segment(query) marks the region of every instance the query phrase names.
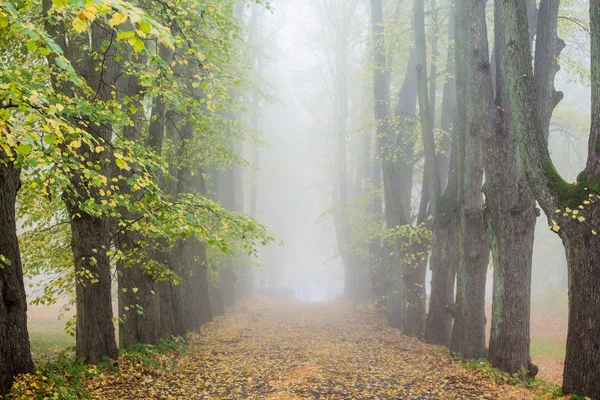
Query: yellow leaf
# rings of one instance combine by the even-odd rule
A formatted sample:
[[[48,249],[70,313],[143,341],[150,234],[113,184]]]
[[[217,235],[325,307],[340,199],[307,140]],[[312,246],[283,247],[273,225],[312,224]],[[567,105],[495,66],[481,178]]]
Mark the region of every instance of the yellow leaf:
[[[114,27],[115,26],[122,24],[128,19],[127,14],[116,12],[113,16],[109,21],[109,25]]]
[[[75,31],[81,33],[86,31],[88,27],[87,23],[85,19],[82,19],[78,16],[73,20],[72,25]]]
[[[135,293],[137,293],[138,292],[138,288],[132,288],[132,292]]]
[[[96,16],[96,9],[94,6],[88,5],[79,13],[79,18],[83,19],[87,19],[91,21],[92,22],[95,20]]]
[[[73,149],[77,149],[77,148],[81,147],[81,141],[73,141],[70,145]]]

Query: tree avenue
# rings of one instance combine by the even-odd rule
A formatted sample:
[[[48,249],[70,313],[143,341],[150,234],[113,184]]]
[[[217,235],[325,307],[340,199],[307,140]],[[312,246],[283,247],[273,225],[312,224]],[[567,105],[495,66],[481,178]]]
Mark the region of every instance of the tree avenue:
[[[85,364],[114,363],[129,356],[126,349],[155,348],[202,328],[227,311],[245,323],[235,303],[256,290],[266,295],[316,300],[343,298],[350,304],[370,304],[356,313],[382,311],[388,326],[428,344],[442,345],[463,361],[487,359],[490,366],[523,381],[545,372],[536,350],[535,296],[542,293],[539,270],[560,282],[550,296],[568,299],[565,322],[563,393],[600,399],[600,23],[600,0],[497,0],[491,4],[483,0],[287,0],[0,0],[0,395],[17,393],[15,387],[40,370],[34,335],[28,334],[28,308],[59,304],[68,318],[65,330],[75,338],[75,358]],[[323,232],[313,237],[299,227],[299,207],[310,209]],[[561,240],[567,267],[557,272],[558,259],[543,266],[544,249]],[[267,225],[283,230],[281,247],[306,246],[281,256]],[[538,217],[548,219],[548,236],[540,233]],[[319,273],[306,264],[324,256]]]

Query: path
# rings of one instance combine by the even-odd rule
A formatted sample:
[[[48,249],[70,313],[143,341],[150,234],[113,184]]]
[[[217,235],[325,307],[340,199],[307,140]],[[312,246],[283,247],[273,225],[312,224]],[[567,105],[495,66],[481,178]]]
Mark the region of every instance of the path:
[[[91,386],[95,387],[94,398],[103,399],[245,399],[500,399],[535,399],[534,395],[523,388],[497,384],[451,362],[441,349],[401,336],[397,331],[387,328],[381,315],[339,303],[316,304],[293,302],[277,302],[261,297],[256,297],[237,306],[223,317],[205,327],[201,334],[194,335],[190,353],[173,360],[173,366],[164,371],[153,369],[146,372],[125,377],[117,382],[98,377]]]

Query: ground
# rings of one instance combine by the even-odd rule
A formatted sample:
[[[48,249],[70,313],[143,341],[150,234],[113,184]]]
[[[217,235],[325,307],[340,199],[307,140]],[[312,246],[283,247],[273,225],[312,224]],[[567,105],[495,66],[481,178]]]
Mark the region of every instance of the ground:
[[[84,384],[96,399],[288,399],[539,399],[541,395],[519,386],[500,384],[475,370],[469,371],[451,359],[443,349],[400,335],[398,331],[388,328],[383,315],[365,307],[355,307],[344,302],[320,303],[283,302],[257,296],[236,306],[226,315],[205,326],[200,333],[191,335],[190,348],[182,354],[164,356],[159,365],[132,369],[122,360],[115,367],[92,378]]]

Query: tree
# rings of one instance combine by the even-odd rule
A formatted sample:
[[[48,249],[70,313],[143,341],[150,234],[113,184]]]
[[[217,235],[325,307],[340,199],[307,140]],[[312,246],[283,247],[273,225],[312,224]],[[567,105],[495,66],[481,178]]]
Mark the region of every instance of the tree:
[[[0,303],[0,357],[0,396],[10,391],[14,376],[24,373],[32,373],[34,369],[30,351],[29,336],[27,328],[27,306],[17,232],[15,217],[15,203],[20,184],[20,168],[13,163],[4,151],[0,151],[0,158],[4,161],[0,162],[0,295],[2,299]],[[0,132],[4,135],[8,135],[7,126],[0,120]],[[0,112],[7,110],[10,103],[5,103],[0,99]]]
[[[408,224],[402,202],[403,195],[400,186],[399,172],[393,158],[390,154],[394,154],[395,142],[390,128],[389,115],[389,72],[386,67],[385,44],[383,21],[383,8],[381,0],[371,0],[371,22],[373,34],[373,80],[374,112],[377,129],[377,135],[382,167],[385,219],[387,229],[395,230]],[[384,241],[383,261],[385,266],[387,285],[386,296],[389,326],[396,328],[401,328],[405,320],[406,288],[403,281],[403,267],[400,238],[393,236]]]
[[[463,143],[465,130],[459,123],[466,123],[466,117],[458,118],[456,108],[457,84],[458,78],[466,78],[463,71],[456,71],[454,65],[455,61],[454,48],[451,44],[448,49],[447,74],[458,76],[449,78],[444,87],[441,121],[441,129],[451,137],[450,156],[448,162],[448,175],[447,184],[443,194],[437,201],[437,214],[434,220],[432,252],[430,259],[432,274],[429,308],[426,321],[425,341],[429,343],[448,345],[451,338],[454,301],[454,289],[456,270],[458,263],[458,234],[457,230],[459,213],[458,190],[458,154],[461,148],[459,143]],[[454,38],[454,10],[450,16],[449,31],[450,43]],[[443,157],[440,157],[440,169],[443,169]],[[467,84],[463,81],[461,88]]]
[[[600,127],[600,1],[590,0],[592,109],[592,120],[589,139],[589,152],[585,169],[580,174],[576,183],[570,184],[564,181],[555,169],[548,150],[540,115],[541,106],[536,96],[536,88],[531,62],[531,48],[528,38],[528,30],[526,18],[526,3],[522,0],[503,0],[503,6],[508,75],[513,124],[515,130],[520,160],[524,167],[527,179],[537,201],[548,216],[551,229],[558,233],[565,246],[569,273],[569,322],[563,388],[564,393],[577,393],[585,396],[600,397],[600,336],[598,332],[600,325],[598,310],[600,303],[598,284],[600,280],[600,255],[598,251],[600,244],[596,230],[600,222],[598,202],[600,170],[600,149],[598,145]]]
[[[457,95],[458,119],[466,117],[466,122],[458,122],[456,127],[466,129],[464,140],[459,147],[458,169],[459,173],[459,198],[461,202],[459,221],[459,263],[457,269],[457,286],[455,316],[450,345],[450,350],[460,354],[466,358],[478,358],[486,356],[485,335],[485,285],[489,256],[489,249],[483,216],[483,200],[481,192],[483,173],[481,145],[482,136],[485,131],[485,116],[478,98],[474,96],[475,84],[468,76],[457,77]],[[456,68],[458,72],[469,71],[471,61],[468,57],[469,51],[469,28],[473,22],[469,19],[473,11],[466,1],[457,0],[455,8],[456,20],[455,48],[456,52]],[[466,87],[458,83],[467,82]]]

